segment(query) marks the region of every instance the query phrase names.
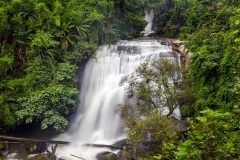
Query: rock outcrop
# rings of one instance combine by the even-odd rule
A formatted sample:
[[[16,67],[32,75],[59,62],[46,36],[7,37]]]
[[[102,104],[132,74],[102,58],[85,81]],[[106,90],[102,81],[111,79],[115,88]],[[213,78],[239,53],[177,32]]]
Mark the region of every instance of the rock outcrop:
[[[97,155],[97,159],[100,160],[117,160],[117,155],[114,153],[106,151],[107,152],[102,152]]]
[[[172,47],[173,52],[177,54],[180,54],[181,56],[182,63],[184,64],[185,68],[185,70],[188,70],[189,67],[190,57],[192,53],[190,50],[185,47],[184,42],[185,41],[174,40],[170,40],[170,43]]]

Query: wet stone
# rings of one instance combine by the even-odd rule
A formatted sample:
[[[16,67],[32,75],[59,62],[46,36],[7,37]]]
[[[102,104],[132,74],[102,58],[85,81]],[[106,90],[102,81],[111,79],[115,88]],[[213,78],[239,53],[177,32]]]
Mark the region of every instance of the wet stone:
[[[97,157],[98,160],[116,160],[117,159],[117,155],[115,153],[109,152],[102,152],[98,154]]]

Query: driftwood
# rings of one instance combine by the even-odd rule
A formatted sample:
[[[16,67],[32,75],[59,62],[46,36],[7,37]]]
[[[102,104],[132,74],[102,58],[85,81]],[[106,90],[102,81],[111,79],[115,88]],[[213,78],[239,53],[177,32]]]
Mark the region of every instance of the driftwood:
[[[112,149],[123,149],[123,147],[119,146],[112,145],[98,144],[85,144],[85,146],[96,147],[106,147]]]
[[[50,159],[51,160],[53,160],[54,156],[55,155],[58,144],[55,144],[55,145],[51,154]]]
[[[32,139],[26,138],[15,137],[7,136],[0,135],[0,141],[2,138],[2,142],[1,140],[0,143],[6,144],[10,144],[27,143],[42,143],[59,144],[68,144],[71,142],[63,141],[47,140]],[[122,146],[114,145],[98,144],[85,144],[85,146],[100,147],[107,147],[113,149],[120,149],[124,148]],[[6,141],[8,140],[12,142],[10,142]]]
[[[86,160],[82,158],[71,154],[71,156],[84,160]]]
[[[30,142],[12,142],[4,141],[0,141],[1,144],[15,144],[28,143],[32,143]]]
[[[68,144],[70,143],[66,141],[62,141],[48,140],[44,140],[34,139],[24,138],[16,137],[6,136],[0,135],[0,139],[14,141],[21,142],[25,143],[23,142],[28,143],[33,142],[44,143],[59,144]],[[9,142],[2,142],[7,144]]]

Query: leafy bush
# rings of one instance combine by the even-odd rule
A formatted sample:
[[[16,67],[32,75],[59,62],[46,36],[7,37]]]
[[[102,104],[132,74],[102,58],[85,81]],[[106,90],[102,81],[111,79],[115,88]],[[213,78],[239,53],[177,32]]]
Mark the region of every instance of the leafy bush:
[[[186,140],[181,142],[177,149],[176,155],[176,159],[183,159],[181,160],[190,159],[240,159],[240,145],[239,141],[240,127],[239,122],[240,114],[240,110],[236,109],[231,112],[214,111],[210,109],[207,110],[201,111],[202,116],[196,118],[196,122],[190,121],[191,126]]]
[[[128,85],[127,89],[129,93],[129,96],[133,96],[133,104],[119,104],[118,108],[118,112],[124,120],[124,127],[127,128],[125,131],[128,137],[128,144],[132,145],[134,149],[128,152],[130,158],[140,156],[146,158],[151,158],[152,156],[160,154],[160,155],[156,157],[161,157],[167,159],[172,159],[174,156],[174,151],[178,142],[178,136],[173,128],[173,123],[172,119],[168,117],[179,105],[184,106],[188,106],[192,104],[192,100],[188,101],[192,96],[188,94],[192,90],[185,90],[186,84],[180,82],[181,78],[180,75],[180,66],[174,61],[160,57],[152,62],[143,62],[128,79]],[[168,113],[164,113],[163,107],[168,107],[170,111]],[[168,82],[172,79],[172,83]],[[181,88],[181,92],[177,90]]]

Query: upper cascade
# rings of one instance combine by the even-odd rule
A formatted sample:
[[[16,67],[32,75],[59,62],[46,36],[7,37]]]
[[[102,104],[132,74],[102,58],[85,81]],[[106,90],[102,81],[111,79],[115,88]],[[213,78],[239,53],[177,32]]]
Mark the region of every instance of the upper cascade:
[[[144,34],[142,35],[147,36],[155,32],[152,30],[153,21],[154,17],[154,13],[152,9],[151,11],[145,11],[145,20],[147,23],[146,27],[145,27],[144,31],[141,32],[141,34]]]

